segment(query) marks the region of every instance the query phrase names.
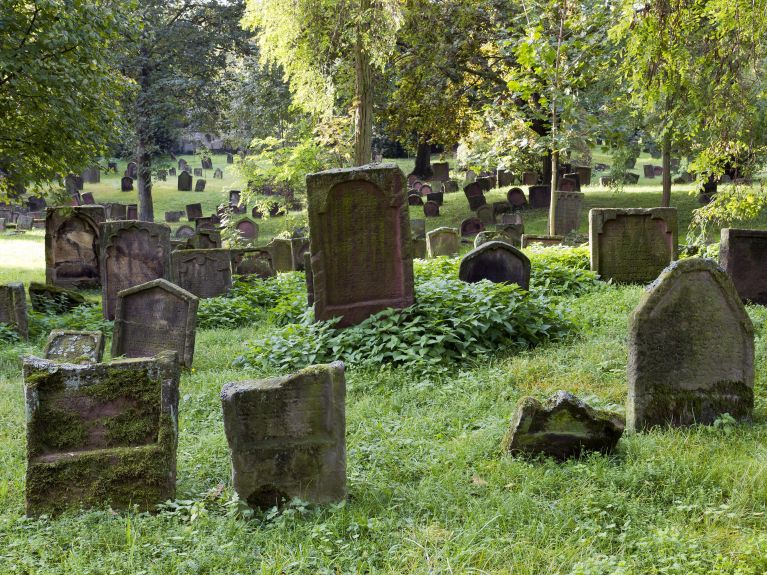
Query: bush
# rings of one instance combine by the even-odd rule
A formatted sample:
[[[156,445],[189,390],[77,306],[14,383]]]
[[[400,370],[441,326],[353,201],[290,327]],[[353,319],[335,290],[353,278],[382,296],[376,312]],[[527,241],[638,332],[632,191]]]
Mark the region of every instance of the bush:
[[[84,304],[75,308],[70,312],[65,314],[29,312],[29,329],[31,339],[46,338],[51,331],[56,330],[93,331],[100,331],[105,334],[111,334],[113,323],[103,318],[101,306]]]

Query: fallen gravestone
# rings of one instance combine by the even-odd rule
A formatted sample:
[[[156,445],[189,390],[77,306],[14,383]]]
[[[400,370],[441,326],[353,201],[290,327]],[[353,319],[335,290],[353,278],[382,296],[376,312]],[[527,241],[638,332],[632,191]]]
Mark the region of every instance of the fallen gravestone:
[[[721,230],[721,238],[719,254],[720,264],[731,278],[741,298],[746,301],[762,305],[767,304],[767,231],[726,228]]]
[[[229,249],[195,249],[175,251],[171,254],[174,283],[184,289],[202,299],[221,296],[226,294],[232,286],[231,267]]]
[[[32,309],[37,312],[44,313],[64,313],[70,311],[86,302],[85,297],[79,293],[65,288],[36,282],[31,282],[29,286],[29,293]]]
[[[104,350],[104,335],[99,331],[76,331],[54,330],[49,335],[44,352],[45,359],[61,363],[81,364],[86,363],[98,363],[102,361]]]
[[[526,248],[534,244],[539,244],[545,247],[561,245],[564,240],[564,236],[541,235],[523,234],[521,237],[521,247]]]
[[[48,208],[46,214],[45,254],[46,264],[46,283],[61,287],[93,288],[100,286],[99,257],[100,225],[106,221],[106,212],[103,206],[80,206],[82,207]]]
[[[451,256],[457,254],[460,248],[460,235],[458,229],[446,227],[441,227],[427,233],[426,237],[427,253],[430,258],[434,258],[440,256]]]
[[[530,260],[520,251],[508,243],[501,241],[491,241],[481,245],[470,252],[462,259],[459,271],[459,279],[469,283],[475,283],[482,280],[486,280],[496,283],[515,283],[524,289],[528,289],[531,270]]]
[[[28,337],[28,322],[26,300],[23,283],[17,282],[13,282],[4,285],[0,285],[0,324],[3,324],[17,333],[20,338],[26,340]]]

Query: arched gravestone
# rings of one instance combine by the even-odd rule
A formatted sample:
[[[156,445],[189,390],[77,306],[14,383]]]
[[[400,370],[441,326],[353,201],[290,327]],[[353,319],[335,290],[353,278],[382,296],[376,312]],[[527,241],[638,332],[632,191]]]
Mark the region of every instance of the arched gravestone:
[[[496,283],[515,283],[524,289],[529,289],[531,266],[529,259],[518,249],[503,241],[491,241],[481,245],[470,252],[462,259],[459,272],[459,279],[469,283],[474,283],[484,279]]]
[[[126,176],[121,179],[121,191],[124,192],[129,192],[133,190],[133,179],[128,176]]]
[[[321,320],[341,316],[340,327],[354,325],[383,309],[408,307],[414,303],[414,286],[411,238],[408,207],[403,186],[404,175],[395,164],[381,164],[350,169],[332,170],[307,176],[309,215],[315,298],[315,318]]]
[[[178,191],[192,191],[192,183],[193,179],[191,175],[186,171],[182,171],[178,176],[177,181],[177,187]]]
[[[463,220],[460,225],[460,235],[463,237],[473,237],[478,233],[485,230],[485,226],[483,222],[478,218],[472,217]]]
[[[422,198],[420,194],[410,194],[408,197],[408,204],[412,206],[420,206],[424,203]]]
[[[170,275],[170,228],[165,225],[146,222],[130,221],[119,221],[100,224],[100,270],[102,290],[102,303],[104,318],[111,320],[115,318],[117,294],[121,291],[160,278],[167,279]]]
[[[721,238],[719,256],[719,260],[722,267],[732,279],[740,296],[743,300],[767,306],[767,231],[726,228],[721,230]]]
[[[629,429],[640,430],[667,425],[677,426],[712,423],[725,412],[738,420],[750,419],[753,410],[754,356],[754,336],[752,324],[730,278],[711,260],[694,258],[676,262],[664,270],[659,277],[648,289],[630,318],[628,352],[628,383],[627,424]]]
[[[92,288],[100,286],[99,255],[99,225],[107,220],[104,206],[82,206],[71,208],[47,208],[46,215],[45,254],[46,258],[46,283],[62,287]]]
[[[432,193],[433,189],[431,185],[427,183],[422,184],[422,185],[418,191],[419,192],[421,196],[427,196],[427,195]]]
[[[440,207],[438,203],[430,200],[425,203],[423,208],[425,217],[438,217],[440,214]]]
[[[195,187],[194,191],[197,192],[201,192],[205,191],[206,184],[206,180],[199,178],[195,183]]]
[[[589,228],[591,259],[591,269],[599,274],[602,279],[628,283],[646,283],[654,280],[663,269],[676,257],[677,247],[677,208],[654,208],[646,209],[636,208],[634,209],[591,209],[589,215]]]
[[[179,363],[190,369],[192,365],[194,352],[198,298],[187,291],[163,279],[159,279],[121,291],[118,295],[111,353],[113,357],[124,356],[130,358],[153,357],[164,351],[176,352]]]
[[[460,246],[460,235],[458,229],[446,227],[442,227],[431,231],[426,234],[426,241],[427,253],[430,258],[441,256],[450,256],[458,253]]]
[[[184,239],[189,238],[195,235],[195,230],[190,226],[186,225],[182,225],[175,231],[175,239]]]
[[[125,175],[129,177],[134,180],[137,178],[138,172],[137,164],[134,162],[128,162],[127,167]]]
[[[232,286],[230,253],[228,249],[202,249],[198,250],[175,250],[171,255],[174,283],[184,289],[201,298],[210,298],[225,295]]]
[[[522,189],[518,187],[512,187],[507,193],[507,200],[511,206],[515,209],[520,209],[524,208],[527,204],[527,199]]]
[[[275,276],[276,274],[270,252],[264,248],[246,248],[242,249],[231,249],[230,253],[232,274],[246,276],[256,276],[263,279]]]
[[[245,239],[257,241],[259,233],[259,229],[258,225],[249,218],[246,217],[241,219],[236,222],[235,226],[241,237]]]

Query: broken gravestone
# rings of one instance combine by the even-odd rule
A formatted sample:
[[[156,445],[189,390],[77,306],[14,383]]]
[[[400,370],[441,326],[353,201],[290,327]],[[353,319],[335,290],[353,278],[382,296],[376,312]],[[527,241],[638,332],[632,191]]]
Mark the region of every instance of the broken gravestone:
[[[88,363],[98,363],[102,361],[104,350],[104,335],[99,331],[77,331],[55,330],[49,334],[44,352],[45,359],[57,362],[77,364]]]
[[[28,335],[28,322],[25,292],[23,283],[19,282],[14,282],[3,285],[0,285],[0,324],[4,324],[14,331],[23,339],[27,339]]]
[[[481,245],[470,252],[462,259],[459,271],[459,279],[469,283],[474,283],[484,279],[496,283],[515,283],[524,289],[529,289],[531,267],[530,260],[520,251],[508,243],[501,241],[491,241]]]
[[[613,451],[624,430],[624,421],[618,414],[595,410],[569,392],[559,391],[544,404],[531,397],[524,397],[519,401],[508,433],[503,442],[503,450],[514,454],[535,455],[539,454],[561,460],[579,456],[582,452],[599,452],[607,454]]]
[[[724,413],[742,421],[751,417],[754,401],[754,333],[752,324],[730,278],[711,260],[692,258],[675,262],[663,271],[656,281],[648,287],[630,319],[629,330],[627,423],[630,430],[643,430],[656,426],[682,426],[696,424],[711,424]]]
[[[146,511],[175,496],[179,373],[178,363],[174,354],[168,353],[152,359],[145,358],[86,365],[63,364],[32,357],[25,358],[23,367],[27,425],[26,511],[28,515],[57,514],[67,509],[108,506],[119,510],[135,505]]]
[[[64,287],[91,288],[100,286],[99,257],[99,225],[106,221],[106,212],[103,206],[79,206],[81,207],[47,208],[46,215],[45,249],[46,269],[46,282],[55,286]]]
[[[454,228],[445,227],[441,227],[431,231],[426,234],[426,241],[427,253],[430,258],[434,258],[440,256],[451,256],[457,254],[460,248],[460,234],[458,230]]]
[[[232,285],[230,254],[228,249],[203,249],[199,250],[176,250],[171,255],[174,283],[191,293],[200,298],[211,298],[224,295],[228,292]]]
[[[240,498],[253,508],[268,508],[286,503],[295,497],[310,503],[321,504],[338,502],[346,499],[345,410],[345,380],[343,363],[337,362],[327,365],[312,366],[292,375],[270,379],[225,384],[221,394],[225,431],[231,454],[233,486]]]

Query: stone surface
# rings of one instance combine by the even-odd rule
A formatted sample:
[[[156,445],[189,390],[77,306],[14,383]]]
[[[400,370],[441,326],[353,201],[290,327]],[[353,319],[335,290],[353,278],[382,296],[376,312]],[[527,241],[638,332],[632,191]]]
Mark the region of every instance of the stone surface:
[[[433,180],[446,181],[450,179],[449,174],[449,162],[436,162],[431,164],[432,169],[433,173]]]
[[[243,239],[257,241],[259,233],[259,226],[251,219],[246,217],[238,220],[235,224],[235,228]]]
[[[438,217],[440,214],[440,206],[438,202],[432,201],[428,201],[423,205],[424,217]]]
[[[194,353],[198,300],[196,296],[164,279],[159,279],[121,291],[118,295],[111,351],[113,357],[123,356],[128,358],[153,357],[164,351],[175,352],[180,363],[188,368],[192,366]]]
[[[451,256],[457,254],[460,248],[460,241],[461,237],[458,229],[446,227],[441,227],[427,233],[426,237],[427,253],[430,258],[441,256]]]
[[[120,291],[157,279],[170,277],[170,230],[166,225],[146,222],[130,221],[107,222],[100,225],[100,267],[102,291],[102,303],[104,318],[112,320],[115,315],[117,295]]]
[[[507,241],[516,247],[521,247],[521,239],[524,232],[524,224],[520,223],[502,223],[500,224],[496,224],[495,229],[497,233],[505,237],[505,241]]]
[[[186,215],[189,222],[193,222],[197,219],[203,217],[203,212],[202,207],[200,203],[192,203],[185,206]]]
[[[190,226],[184,225],[180,225],[176,230],[174,235],[176,239],[186,239],[190,238],[195,235],[195,230]]]
[[[37,312],[46,313],[62,313],[70,311],[86,302],[85,297],[79,293],[72,290],[51,285],[35,282],[31,282],[29,286],[29,293],[32,309]]]
[[[503,450],[513,454],[536,455],[544,455],[561,461],[588,452],[599,452],[607,454],[613,451],[623,433],[625,425],[623,419],[617,414],[595,410],[569,392],[559,391],[544,404],[531,397],[524,397],[519,401],[508,433],[503,442]]]
[[[554,224],[555,230],[554,235],[565,235],[578,230],[580,224],[582,207],[585,195],[577,191],[564,192],[566,191],[558,191],[554,193],[557,202],[556,215]]]
[[[630,318],[628,349],[628,382],[627,423],[630,430],[643,430],[656,426],[710,424],[725,412],[739,420],[751,418],[754,400],[754,334],[752,324],[729,276],[711,260],[692,258],[675,262],[664,270],[655,282],[649,286]]]
[[[200,229],[187,238],[185,249],[217,249],[222,247],[222,239],[220,230]]]
[[[475,248],[462,259],[459,271],[459,279],[466,282],[474,283],[484,279],[496,283],[515,283],[524,289],[529,289],[531,266],[529,259],[520,251],[508,243],[501,241],[490,241]]]
[[[485,230],[485,225],[480,219],[475,217],[471,217],[463,220],[460,225],[460,233],[462,237],[472,237],[480,232]]]
[[[4,324],[12,329],[23,339],[27,339],[28,335],[28,321],[26,300],[23,282],[12,282],[0,286],[0,323]]]
[[[731,278],[741,298],[745,301],[756,303],[762,305],[767,305],[767,231],[726,228],[721,230],[721,238],[719,256],[720,264]]]
[[[50,208],[46,210],[45,252],[46,264],[46,283],[62,287],[92,288],[100,286],[99,256],[100,224],[106,221],[106,212],[103,206],[79,206],[81,207]]]
[[[102,361],[104,351],[105,341],[103,334],[99,331],[76,331],[54,330],[49,334],[44,353],[45,358],[56,362],[77,364],[88,363],[98,363]]]
[[[293,270],[293,261],[291,240],[288,238],[275,238],[265,247],[271,252],[273,264],[276,272],[288,272]]]
[[[313,504],[324,504],[342,501],[346,498],[345,395],[344,365],[337,362],[329,365],[312,366],[292,375],[272,379],[231,383],[224,386],[221,395],[225,432],[231,453],[233,486],[240,499],[252,507],[264,509],[283,505],[295,497]]]
[[[26,214],[19,214],[16,219],[16,231],[27,231],[31,230],[35,219],[31,216]]]
[[[26,511],[28,515],[57,514],[65,510],[92,507],[123,509],[136,505],[143,510],[153,510],[155,505],[175,497],[179,370],[174,354],[165,354],[159,357],[119,361],[108,364],[63,364],[32,357],[24,358],[24,386],[27,420]]]
[[[133,190],[133,179],[128,176],[124,176],[121,180],[121,191],[124,192],[129,192]]]
[[[519,209],[523,208],[527,206],[527,198],[524,193],[522,189],[518,187],[512,187],[507,193],[507,200],[515,209]]]
[[[265,248],[247,248],[243,249],[231,249],[230,253],[232,274],[244,276],[256,276],[265,279],[276,275],[270,251]]]
[[[426,224],[425,220],[421,219],[411,219],[410,222],[411,233],[413,238],[418,239],[425,239],[426,233]]]
[[[187,250],[175,251],[171,254],[174,283],[184,289],[200,298],[210,298],[225,295],[230,289],[232,284],[230,255],[228,249],[202,249],[200,250]]]
[[[195,185],[194,191],[197,192],[201,192],[205,191],[206,184],[206,180],[201,178],[200,178],[196,180]]]
[[[591,269],[597,272],[603,280],[610,280],[627,283],[646,283],[654,280],[663,269],[677,256],[677,208],[653,208],[647,209],[635,208],[633,209],[591,209],[589,215],[589,234],[591,257]]]
[[[177,187],[178,191],[192,191],[192,186],[193,179],[190,173],[185,171],[181,171],[177,178]]]
[[[426,238],[413,238],[412,243],[413,251],[413,255],[414,259],[426,259],[427,255]]]
[[[539,235],[527,234],[523,234],[521,237],[521,247],[524,248],[528,247],[534,244],[540,244],[546,247],[550,246],[561,245],[564,240],[564,236]]]
[[[531,208],[536,209],[549,208],[551,201],[551,185],[531,185],[528,189],[529,204]]]
[[[476,210],[476,214],[478,219],[483,223],[485,227],[495,224],[495,215],[493,207],[487,205],[483,205]]]
[[[312,236],[311,249],[314,274],[315,316],[318,321],[341,316],[338,325],[342,327],[356,324],[383,309],[408,307],[414,303],[414,289],[411,236],[408,207],[403,186],[404,175],[395,164],[383,164],[331,171],[307,175],[309,222]]]
[[[292,268],[293,271],[304,271],[304,266],[305,260],[304,255],[307,253],[311,253],[310,244],[310,237],[299,237],[290,238],[291,246]]]

